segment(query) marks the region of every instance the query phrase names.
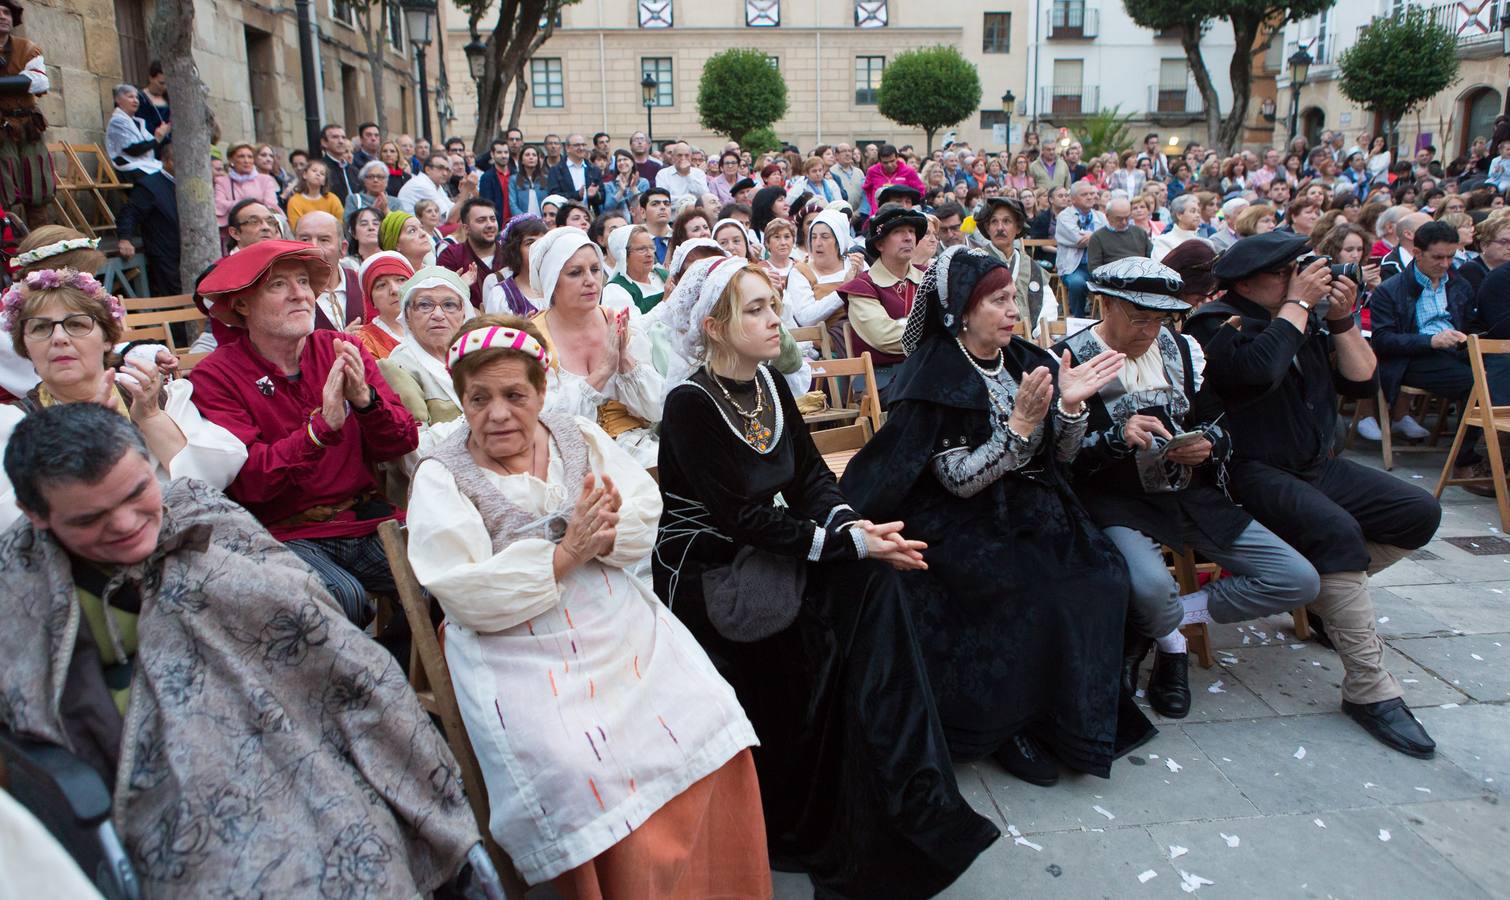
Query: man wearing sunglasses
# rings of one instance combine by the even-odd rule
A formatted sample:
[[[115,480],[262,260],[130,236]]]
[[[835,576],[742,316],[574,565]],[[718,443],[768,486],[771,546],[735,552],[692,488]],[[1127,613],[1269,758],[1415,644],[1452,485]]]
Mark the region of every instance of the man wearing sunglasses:
[[[1368,584],[1369,577],[1426,544],[1436,532],[1442,510],[1433,496],[1386,473],[1333,456],[1339,393],[1361,401],[1378,395],[1376,355],[1358,331],[1353,313],[1358,287],[1346,278],[1333,278],[1327,259],[1317,260],[1300,270],[1295,261],[1310,249],[1305,237],[1275,231],[1241,239],[1217,261],[1212,271],[1228,291],[1222,298],[1202,305],[1185,327],[1205,348],[1205,387],[1225,406],[1225,425],[1234,445],[1228,485],[1234,498],[1257,520],[1306,557],[1320,575],[1320,591],[1310,609],[1318,615],[1344,666],[1342,710],[1386,746],[1416,758],[1431,759],[1436,746],[1403,701],[1401,684],[1386,670]]]

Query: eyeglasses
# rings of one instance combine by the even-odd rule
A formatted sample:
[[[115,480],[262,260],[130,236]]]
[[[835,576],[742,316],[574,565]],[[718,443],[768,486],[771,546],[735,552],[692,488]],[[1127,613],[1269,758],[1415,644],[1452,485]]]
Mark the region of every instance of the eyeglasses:
[[[256,226],[261,225],[277,228],[277,221],[276,217],[270,215],[265,217],[251,216],[242,219],[231,227],[240,228],[250,225]]]
[[[459,301],[447,300],[438,304],[430,300],[419,300],[412,304],[412,309],[422,315],[430,315],[438,308],[448,315],[461,312],[463,307]]]
[[[1175,321],[1172,316],[1162,316],[1164,317],[1152,318],[1142,317],[1136,318],[1128,317],[1127,321],[1130,326],[1139,330],[1146,330],[1152,327],[1172,327]]]
[[[26,340],[41,341],[50,339],[57,325],[62,325],[66,336],[77,338],[87,337],[92,334],[98,325],[97,319],[88,314],[78,313],[69,315],[61,319],[53,319],[42,317],[30,317],[22,321],[22,331]]]

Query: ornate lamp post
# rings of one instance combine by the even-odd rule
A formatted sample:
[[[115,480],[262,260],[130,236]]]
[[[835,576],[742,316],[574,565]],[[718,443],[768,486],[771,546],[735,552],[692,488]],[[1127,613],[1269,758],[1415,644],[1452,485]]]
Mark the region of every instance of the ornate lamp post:
[[[1305,47],[1301,47],[1287,59],[1291,72],[1292,106],[1289,127],[1291,141],[1298,135],[1299,119],[1299,102],[1301,90],[1307,82],[1310,65],[1314,60]]]
[[[1001,98],[1001,106],[1005,121],[1006,133],[1006,138],[1005,145],[1009,155],[1011,150],[1011,120],[1015,110],[1016,97],[1009,87]]]
[[[653,108],[656,104],[656,95],[658,84],[657,80],[647,71],[643,77],[641,83],[643,104],[647,114],[647,141],[653,146]]]
[[[405,16],[410,42],[415,48],[418,67],[419,92],[421,104],[422,132],[425,139],[433,148],[434,142],[430,113],[429,89],[426,66],[427,48],[433,41],[432,32],[438,5],[437,0],[401,0],[401,8]]]

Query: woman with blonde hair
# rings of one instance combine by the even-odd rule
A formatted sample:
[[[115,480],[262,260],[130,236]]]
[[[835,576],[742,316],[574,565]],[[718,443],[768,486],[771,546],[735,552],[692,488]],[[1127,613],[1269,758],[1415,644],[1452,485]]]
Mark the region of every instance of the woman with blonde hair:
[[[1245,208],[1237,216],[1232,225],[1232,229],[1240,238],[1268,232],[1274,230],[1276,223],[1273,207],[1265,204],[1254,204]]]
[[[1005,175],[1005,182],[1007,187],[1018,191],[1035,188],[1036,182],[1028,172],[1029,162],[1025,154],[1019,153],[1012,158],[1009,172]]]

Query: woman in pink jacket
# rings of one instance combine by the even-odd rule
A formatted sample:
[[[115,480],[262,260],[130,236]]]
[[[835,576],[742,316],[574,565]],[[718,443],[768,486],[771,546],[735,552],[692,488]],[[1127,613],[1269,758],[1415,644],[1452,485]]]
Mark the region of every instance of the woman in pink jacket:
[[[217,223],[222,227],[226,227],[228,212],[236,203],[244,199],[256,199],[272,210],[281,210],[281,205],[278,200],[279,188],[275,178],[256,170],[256,150],[251,144],[241,143],[231,147],[226,155],[229,163],[225,175],[214,178],[214,195]]]

